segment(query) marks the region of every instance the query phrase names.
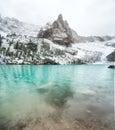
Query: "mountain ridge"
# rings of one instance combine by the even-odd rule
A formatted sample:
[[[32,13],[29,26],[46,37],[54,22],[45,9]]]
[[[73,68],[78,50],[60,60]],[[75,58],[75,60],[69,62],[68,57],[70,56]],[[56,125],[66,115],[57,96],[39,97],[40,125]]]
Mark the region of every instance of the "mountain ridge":
[[[0,18],[0,34],[4,36],[6,36],[8,34],[14,34],[14,33],[18,35],[23,35],[32,36],[36,36],[38,31],[39,31],[40,27],[40,26],[32,24],[30,24],[17,20],[19,19],[14,18],[4,17],[4,19],[1,15]]]
[[[43,25],[45,26],[41,27],[38,25],[31,24],[24,22],[21,21],[16,18],[12,18],[6,17],[3,18],[0,14],[0,34],[4,36],[8,35],[6,34],[10,34],[17,33],[15,34],[19,35],[35,36],[35,37],[37,36],[39,31],[40,31],[40,28],[44,28],[48,25]],[[70,28],[73,34],[74,33],[73,35],[75,35],[74,40],[74,41],[79,43],[80,42],[87,42],[102,41],[110,40],[114,38],[115,38],[115,36],[111,36],[107,35],[103,36],[82,36],[78,35],[76,31],[72,29],[69,26],[69,30]],[[53,23],[49,23],[52,24],[55,22],[56,22],[56,19]],[[67,24],[69,23],[65,20],[65,21]],[[63,17],[61,13],[58,17],[61,15]],[[76,36],[77,38],[77,39],[75,38]],[[64,21],[63,19],[62,21]]]
[[[62,16],[60,15],[57,20],[53,22],[53,23],[46,26],[41,31],[39,26],[35,26],[21,22],[16,19],[4,18],[6,19],[0,18],[0,64],[79,64],[86,63],[107,62],[114,61],[114,57],[115,39],[114,37],[106,36],[102,38],[103,37],[83,37],[78,35],[75,31],[70,28],[67,22],[63,20]],[[53,31],[51,33],[51,35],[49,31]],[[41,33],[42,31],[43,35],[40,34]],[[41,35],[40,37],[39,34]]]
[[[82,36],[78,35],[78,33],[72,29],[71,28],[66,20],[64,20],[62,14],[58,15],[57,21],[56,19],[52,24],[48,25],[47,26],[46,24],[47,28],[46,27],[42,28],[38,34],[38,38],[47,38],[55,43],[59,43],[61,45],[71,46],[72,43],[88,42],[93,42],[98,41],[102,42],[106,41],[111,40],[115,37],[111,36]]]

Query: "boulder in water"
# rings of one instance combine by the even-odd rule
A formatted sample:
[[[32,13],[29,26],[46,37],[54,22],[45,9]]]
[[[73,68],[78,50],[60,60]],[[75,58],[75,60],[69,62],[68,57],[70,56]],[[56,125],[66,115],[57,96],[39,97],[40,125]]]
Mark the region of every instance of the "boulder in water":
[[[110,68],[115,69],[115,65],[112,65],[108,66],[108,68]]]

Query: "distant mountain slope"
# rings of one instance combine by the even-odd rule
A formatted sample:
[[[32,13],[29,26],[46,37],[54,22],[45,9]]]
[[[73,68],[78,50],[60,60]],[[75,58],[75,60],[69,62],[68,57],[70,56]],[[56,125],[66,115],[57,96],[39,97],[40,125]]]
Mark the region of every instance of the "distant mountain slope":
[[[110,36],[106,35],[108,36],[79,36],[78,40],[76,41],[79,43],[83,42],[81,43],[85,42],[83,43],[88,42],[103,42],[111,40],[114,38],[115,38],[114,36]]]
[[[115,38],[113,39],[108,41],[100,42],[99,41],[97,42],[80,43],[78,43],[80,44],[76,43],[72,45],[72,48],[76,50],[77,48],[78,52],[76,56],[78,58],[87,63],[96,63],[94,62],[106,63],[108,61],[114,62],[115,60],[115,55],[114,56],[114,57],[109,54],[115,54],[115,46],[114,47],[115,43]]]
[[[4,36],[8,34],[13,34],[14,33],[20,35],[35,36],[36,36],[40,28],[38,25],[34,25],[22,22],[17,19],[13,18],[6,17],[4,18],[0,16],[0,34],[2,34]]]

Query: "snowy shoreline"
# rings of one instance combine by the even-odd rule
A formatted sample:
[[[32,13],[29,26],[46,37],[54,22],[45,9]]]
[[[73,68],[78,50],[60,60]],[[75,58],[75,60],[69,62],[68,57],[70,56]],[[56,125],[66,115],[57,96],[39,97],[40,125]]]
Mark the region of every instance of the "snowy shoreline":
[[[114,63],[114,61],[112,62],[111,60],[111,62],[107,60],[107,56],[113,52],[114,52],[114,47],[111,45],[114,44],[115,39],[110,41],[105,42],[101,42],[83,43],[75,43],[70,47],[62,46],[54,43],[47,39],[29,38],[24,37],[20,36],[10,36],[4,38],[0,48],[0,64],[84,64],[91,63],[95,64],[100,63],[100,64],[107,63]]]

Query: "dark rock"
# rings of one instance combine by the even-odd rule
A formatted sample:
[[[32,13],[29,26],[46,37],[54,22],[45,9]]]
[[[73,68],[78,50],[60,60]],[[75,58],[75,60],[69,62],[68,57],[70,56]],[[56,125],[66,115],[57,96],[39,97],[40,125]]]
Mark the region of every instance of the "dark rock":
[[[110,68],[115,69],[115,65],[112,65],[108,66],[108,68]]]
[[[43,64],[46,65],[44,64],[49,65],[47,64],[59,65],[59,63],[57,63],[53,60],[49,59],[45,59],[45,61],[44,59],[42,64]]]
[[[86,64],[86,63],[79,59],[75,60],[73,60],[71,64]]]
[[[35,52],[37,51],[37,46],[34,42],[33,44],[31,41],[27,44],[27,49],[32,51]]]
[[[43,29],[43,28],[41,29],[38,35],[38,38],[46,38],[54,42],[55,43],[57,43],[61,45],[71,46],[72,43],[74,43],[74,38],[72,34],[72,31],[67,22],[68,21],[64,21],[63,18],[63,16],[61,14],[57,17],[59,18],[53,22],[52,25],[48,25],[47,27]]]
[[[106,57],[107,59],[107,61],[114,62],[115,62],[115,51],[113,52]]]

